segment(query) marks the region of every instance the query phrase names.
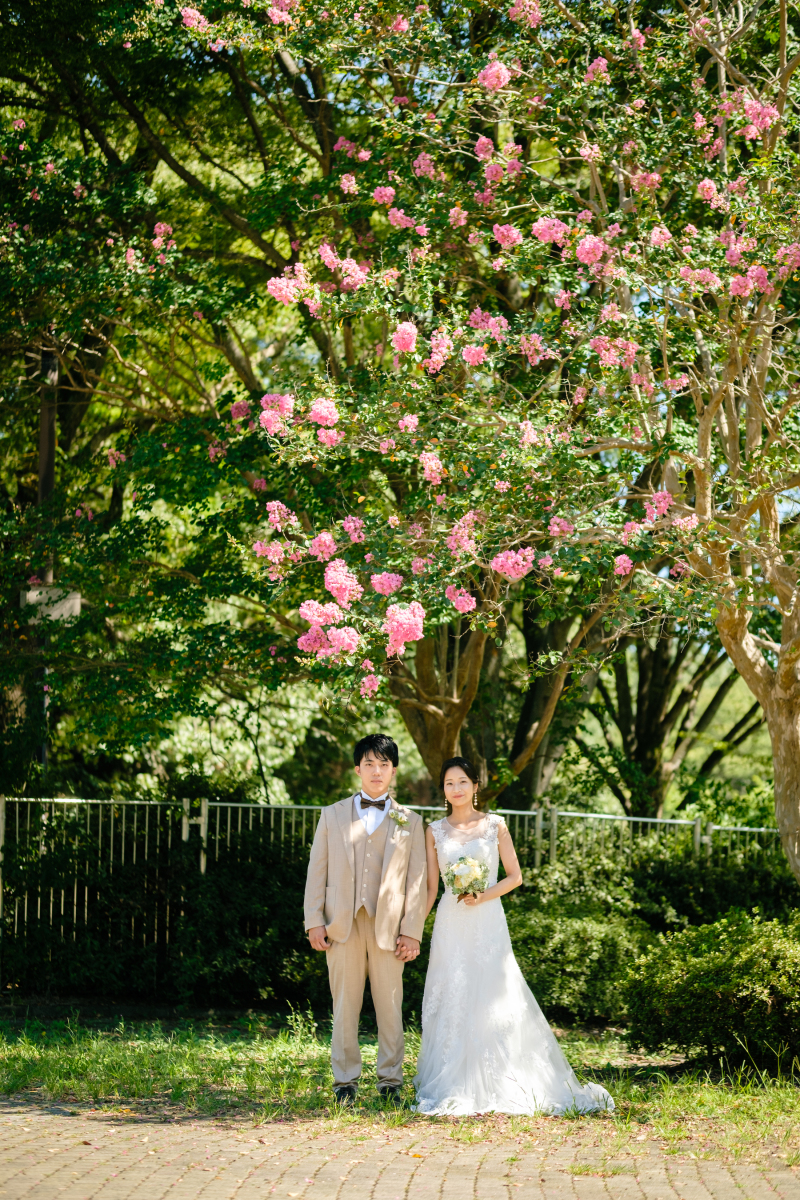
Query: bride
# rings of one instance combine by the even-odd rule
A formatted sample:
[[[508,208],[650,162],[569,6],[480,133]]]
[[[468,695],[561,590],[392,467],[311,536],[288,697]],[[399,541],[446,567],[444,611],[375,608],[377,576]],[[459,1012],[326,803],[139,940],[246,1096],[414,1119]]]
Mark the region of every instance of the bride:
[[[426,834],[428,873],[428,913],[436,902],[439,878],[466,856],[489,870],[485,891],[456,896],[447,884],[436,915],[422,1009],[422,1043],[416,1076],[417,1112],[466,1115],[491,1111],[518,1114],[612,1111],[615,1105],[607,1090],[596,1084],[580,1085],[516,963],[500,897],[520,885],[522,876],[510,834],[501,816],[477,811],[478,775],[469,761],[459,757],[445,761],[440,778],[447,805],[448,816],[429,825]],[[502,859],[507,877],[497,883],[498,859]]]

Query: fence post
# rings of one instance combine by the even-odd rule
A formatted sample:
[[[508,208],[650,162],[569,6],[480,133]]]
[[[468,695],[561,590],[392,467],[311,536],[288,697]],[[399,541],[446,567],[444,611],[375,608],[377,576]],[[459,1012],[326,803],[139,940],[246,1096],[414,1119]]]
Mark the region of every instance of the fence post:
[[[202,797],[201,802],[200,831],[201,842],[200,857],[200,871],[201,875],[205,875],[207,862],[207,843],[209,811],[209,802],[207,797]]]
[[[699,817],[694,820],[693,841],[694,856],[699,858],[701,847],[701,839],[702,831],[701,818]]]
[[[541,866],[543,837],[543,807],[540,803],[537,807],[535,815],[535,868],[538,870]]]
[[[555,864],[557,860],[557,836],[558,812],[555,806],[551,804],[550,817],[550,863]]]
[[[189,798],[184,798],[182,802],[183,813],[182,822],[182,839],[185,843],[189,838],[189,825],[190,803]]]
[[[713,846],[713,831],[714,827],[712,822],[710,820],[706,826],[706,857],[710,862],[712,858]]]

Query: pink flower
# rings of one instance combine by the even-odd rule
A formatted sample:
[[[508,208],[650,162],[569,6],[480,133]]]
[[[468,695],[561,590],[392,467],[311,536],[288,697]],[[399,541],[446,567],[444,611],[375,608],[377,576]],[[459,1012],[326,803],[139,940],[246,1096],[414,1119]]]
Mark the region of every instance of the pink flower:
[[[552,564],[553,560],[552,556],[548,555],[544,555],[539,559],[537,564],[540,568],[545,569],[549,568]]]
[[[576,248],[576,256],[578,260],[588,265],[600,261],[607,248],[606,244],[601,238],[591,234],[588,234],[579,241]]]
[[[297,648],[306,653],[316,653],[319,658],[331,654],[331,647],[325,632],[319,625],[312,625],[308,631],[297,638]]]
[[[658,172],[640,172],[631,177],[631,185],[634,191],[638,192],[647,191],[655,191],[662,182],[662,178]]]
[[[346,173],[342,177],[340,184],[341,190],[346,194],[352,194],[354,195],[358,193],[358,186],[354,175],[350,173]]]
[[[512,21],[525,23],[530,28],[537,28],[542,20],[541,14],[537,0],[515,0],[508,12],[508,16]]]
[[[398,426],[400,430],[412,433],[417,430],[419,422],[418,416],[414,415],[408,415],[398,420]]]
[[[592,83],[597,77],[603,82],[610,82],[608,70],[608,62],[604,57],[598,56],[590,65],[584,77],[585,83]]]
[[[493,140],[481,134],[476,140],[475,149],[476,156],[479,160],[484,161],[492,158],[495,148]]]
[[[365,671],[370,671],[374,670],[374,664],[368,659],[364,659],[361,664],[361,669]]]
[[[580,147],[579,154],[584,160],[594,164],[599,161],[601,157],[601,151],[598,144],[585,144]]]
[[[460,556],[465,553],[473,555],[476,553],[476,545],[474,537],[474,531],[479,515],[475,510],[469,511],[453,525],[447,540],[447,545],[453,555]]]
[[[334,597],[343,608],[350,608],[351,603],[360,599],[363,590],[356,577],[349,569],[343,559],[334,559],[325,567],[324,583],[326,588]]]
[[[339,266],[340,260],[334,248],[327,242],[322,242],[319,247],[319,253],[324,263],[329,269],[334,270]]]
[[[395,350],[399,353],[404,353],[413,352],[415,348],[417,335],[417,327],[411,322],[402,322],[392,336],[392,343]]]
[[[407,19],[401,15],[398,15],[390,27],[390,31],[397,33],[406,33],[409,28],[409,23]]]
[[[619,365],[632,366],[637,352],[640,348],[637,343],[620,338],[613,339],[605,336],[592,338],[589,343],[591,349],[599,355],[602,367],[611,367]]]
[[[496,92],[503,89],[509,82],[511,78],[511,71],[501,62],[496,60],[489,63],[478,75],[478,82],[489,91]]]
[[[614,558],[615,565],[614,570],[614,574],[624,576],[630,574],[633,569],[633,562],[627,554],[620,554]]]
[[[432,180],[436,179],[436,168],[433,160],[427,152],[423,151],[419,155],[413,162],[412,167],[414,174],[418,177],[426,177]]]
[[[15,130],[21,130],[26,128],[26,123],[24,119],[18,118],[12,121],[12,128]]]
[[[437,373],[451,355],[453,350],[453,343],[451,338],[444,333],[438,332],[431,335],[431,356],[422,363],[423,367],[432,375]]]
[[[552,358],[556,356],[546,349],[540,335],[534,333],[529,335],[523,335],[520,340],[521,351],[526,357],[531,365],[536,366],[541,361],[547,358]]]
[[[761,265],[752,265],[747,272],[747,277],[756,291],[763,293],[767,293],[772,290],[772,286],[765,268]]]
[[[750,280],[746,276],[736,275],[732,277],[729,287],[729,292],[731,296],[748,297],[753,290],[753,286]]]
[[[444,473],[444,467],[441,461],[435,453],[427,451],[423,451],[419,456],[419,461],[422,467],[425,480],[432,485],[436,485],[441,483]]]
[[[575,526],[567,520],[553,515],[550,519],[548,529],[551,536],[556,537],[562,537],[570,535],[574,532]]]
[[[380,442],[379,448],[382,454],[386,454],[395,449],[396,443],[393,439],[389,438]]]
[[[396,192],[394,188],[390,186],[377,186],[373,192],[373,201],[378,204],[391,205],[395,198]]]
[[[523,236],[521,232],[513,226],[508,224],[504,225],[494,224],[493,229],[494,236],[504,250],[519,244],[523,241]]]
[[[535,554],[534,548],[524,547],[518,551],[508,550],[495,556],[490,563],[492,569],[510,581],[515,582],[527,575],[533,567],[533,561]]]
[[[314,400],[312,407],[308,415],[308,420],[323,426],[333,426],[339,421],[339,414],[335,404],[331,399],[320,397]]]
[[[382,595],[389,596],[401,588],[404,581],[402,575],[389,572],[384,572],[371,575],[371,584],[374,590]]]
[[[555,298],[554,301],[555,305],[565,311],[569,311],[571,307],[571,299],[574,298],[574,293],[562,289]]]
[[[205,17],[196,9],[191,7],[185,7],[180,9],[184,27],[195,29],[200,33],[205,32],[208,28],[209,23]]]
[[[424,527],[418,523],[411,523],[408,528],[408,533],[412,538],[417,539],[424,537]]]
[[[292,304],[297,300],[298,294],[298,285],[295,280],[287,277],[276,276],[271,278],[267,283],[267,290],[277,301],[286,305]]]
[[[215,442],[208,447],[208,455],[211,462],[215,462],[219,458],[225,458],[227,455],[227,448],[223,443]]]
[[[664,516],[673,503],[673,498],[671,494],[665,491],[658,491],[653,494],[650,501],[645,501],[646,518],[648,522],[653,523],[660,518]]]
[[[495,482],[494,486],[495,490],[503,493],[508,491],[512,485],[508,481],[504,481],[500,480]]]
[[[388,217],[390,224],[397,228],[411,228],[415,223],[413,219],[405,215],[404,210],[394,207],[389,210]]]
[[[363,520],[353,515],[348,515],[342,523],[343,531],[349,535],[352,543],[359,543],[364,542],[364,536],[363,532],[364,524]]]
[[[357,630],[350,626],[344,626],[340,628],[335,627],[328,629],[328,636],[332,654],[347,655],[353,654],[358,650],[359,638]]]
[[[464,588],[451,585],[446,588],[445,595],[460,613],[466,613],[472,611],[476,608],[476,599]]]
[[[267,9],[267,14],[273,24],[291,24],[292,18],[288,12],[276,6],[272,6]]]
[[[569,231],[568,226],[558,219],[549,217],[540,217],[533,225],[531,231],[534,237],[544,243],[552,243],[563,245]]]
[[[344,440],[344,433],[338,430],[328,429],[319,429],[317,433],[318,440],[323,444],[329,447],[334,447]]]
[[[254,491],[265,491],[267,488],[266,480],[263,478],[253,480],[252,487]]]
[[[243,399],[235,402],[231,405],[231,416],[232,420],[237,421],[248,419],[250,416],[250,402]]]
[[[602,322],[609,321],[615,321],[621,319],[623,316],[616,302],[611,302],[605,305],[601,310],[600,318]]]
[[[715,183],[709,179],[702,180],[697,188],[699,196],[706,201],[712,201],[717,195],[717,188]]]
[[[136,251],[132,248],[127,248],[125,257],[127,264],[129,268],[133,267],[136,263]]]
[[[467,224],[468,214],[458,205],[450,209],[449,214],[449,222],[452,227],[461,227]]]
[[[299,616],[311,624],[326,625],[337,624],[344,619],[344,614],[339,606],[334,603],[321,604],[315,600],[306,600],[299,605]]]
[[[393,605],[389,606],[383,625],[383,631],[388,634],[389,640],[386,651],[387,657],[404,654],[406,642],[420,640],[424,635],[424,619],[426,614],[424,609],[420,603],[413,600],[409,606]]]
[[[269,523],[279,531],[283,529],[284,525],[291,524],[298,524],[299,522],[295,513],[287,508],[282,502],[273,500],[267,503],[266,507]]]
[[[627,546],[631,537],[636,537],[643,528],[643,525],[634,520],[632,520],[625,523],[623,532],[621,536],[622,543]]]
[[[337,550],[337,546],[331,534],[326,531],[325,530],[312,540],[309,546],[309,553],[320,561],[327,561],[333,557]]]
[[[486,180],[489,185],[501,181],[505,173],[505,169],[503,165],[499,163],[488,163],[484,169],[484,175]]]
[[[691,512],[690,516],[673,518],[672,526],[677,528],[683,532],[688,532],[697,527],[699,522],[696,514]]]
[[[425,572],[429,565],[428,559],[424,557],[414,557],[411,563],[412,575],[417,576]]]
[[[472,366],[477,366],[482,364],[486,357],[486,346],[467,346],[462,349],[462,357],[465,362]]]
[[[126,461],[126,455],[120,451],[111,448],[108,452],[108,463],[111,468],[115,468],[120,463]]]
[[[650,232],[650,246],[662,248],[666,246],[672,239],[671,233],[663,226],[654,226]]]
[[[374,674],[367,674],[362,680],[360,686],[360,693],[363,698],[370,698],[376,693],[380,685],[380,679]]]

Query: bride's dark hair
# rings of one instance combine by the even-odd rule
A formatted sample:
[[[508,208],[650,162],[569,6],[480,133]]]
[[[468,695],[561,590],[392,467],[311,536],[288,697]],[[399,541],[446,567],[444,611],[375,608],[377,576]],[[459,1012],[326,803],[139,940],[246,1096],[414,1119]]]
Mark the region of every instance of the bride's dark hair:
[[[442,764],[439,787],[443,790],[446,772],[452,768],[460,768],[473,783],[480,785],[480,779],[477,771],[471,762],[466,758],[458,756],[447,760]],[[473,802],[477,811],[484,811],[486,802],[479,800],[476,795]],[[448,817],[452,812],[452,805],[445,797],[445,803]]]

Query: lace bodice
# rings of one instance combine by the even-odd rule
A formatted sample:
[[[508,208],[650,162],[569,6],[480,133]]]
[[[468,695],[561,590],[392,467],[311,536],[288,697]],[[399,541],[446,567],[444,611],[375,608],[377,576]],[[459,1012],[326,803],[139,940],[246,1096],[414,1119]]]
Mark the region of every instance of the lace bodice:
[[[499,861],[498,839],[500,830],[504,825],[503,817],[490,812],[470,830],[462,830],[452,827],[446,817],[431,823],[430,827],[434,837],[440,871],[443,877],[448,866],[465,856],[471,857],[488,864],[489,876],[487,887],[493,886],[497,881]],[[449,895],[450,889],[445,886],[445,890]]]

